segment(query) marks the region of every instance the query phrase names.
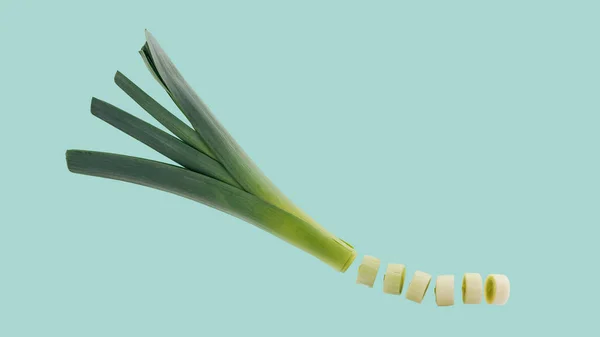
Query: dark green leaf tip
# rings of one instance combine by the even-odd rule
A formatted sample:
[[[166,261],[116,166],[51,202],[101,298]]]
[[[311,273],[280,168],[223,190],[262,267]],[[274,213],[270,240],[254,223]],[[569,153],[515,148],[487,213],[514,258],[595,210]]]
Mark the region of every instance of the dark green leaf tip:
[[[117,70],[114,76],[114,80],[116,83],[118,79],[124,77],[125,77],[121,72]]]
[[[75,150],[67,150],[65,154],[66,161],[68,170],[71,172],[73,172],[71,162],[72,164],[72,160],[73,154]]]
[[[95,115],[95,111],[97,111],[99,107],[102,103],[103,102],[95,97],[92,97],[91,101],[90,108],[91,113]]]

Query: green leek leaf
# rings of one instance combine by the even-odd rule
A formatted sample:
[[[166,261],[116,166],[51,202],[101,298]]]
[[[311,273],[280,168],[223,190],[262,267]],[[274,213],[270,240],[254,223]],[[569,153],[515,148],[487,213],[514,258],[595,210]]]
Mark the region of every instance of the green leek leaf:
[[[204,174],[236,187],[240,188],[240,186],[218,162],[165,132],[142,120],[108,103],[93,97],[91,105],[91,110],[92,114],[152,148],[158,152],[187,168],[196,172]]]
[[[117,71],[114,78],[115,83],[128,95],[146,111],[159,122],[175,135],[189,145],[202,152],[212,158],[216,159],[208,147],[203,141],[199,134],[192,128],[179,119],[146,93],[133,82],[120,72]]]
[[[215,117],[207,106],[186,81],[152,35],[146,30],[146,42],[141,51],[149,69],[157,80],[163,85],[176,104],[215,155],[217,159],[243,188],[250,193],[317,226],[321,226],[289,200],[262,172]]]
[[[204,204],[242,219],[278,237],[316,257],[339,271],[345,271],[355,258],[356,252],[345,243],[328,232],[305,221],[251,194],[215,179],[180,167],[145,159],[109,153],[75,150],[68,150],[66,154],[67,165],[70,171],[75,173],[112,179],[133,183],[172,193]]]
[[[67,150],[67,164],[70,172],[113,179],[142,185],[179,195],[210,206],[249,222],[307,252],[341,272],[346,271],[357,255],[352,246],[330,233],[296,206],[265,176],[220,123],[184,79],[150,33],[146,32],[147,41],[140,53],[149,70],[190,122],[193,128],[180,120],[118,71],[115,77],[116,84],[151,115],[173,133],[175,137],[141,120],[110,104],[94,98],[91,109],[94,115],[149,146],[186,168],[139,158],[107,153],[75,150]]]

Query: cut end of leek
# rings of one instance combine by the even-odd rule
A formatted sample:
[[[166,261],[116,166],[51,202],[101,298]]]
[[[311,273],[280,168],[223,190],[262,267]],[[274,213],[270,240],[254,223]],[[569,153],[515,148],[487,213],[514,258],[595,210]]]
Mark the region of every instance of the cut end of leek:
[[[397,295],[401,294],[403,287],[405,276],[406,269],[404,264],[388,264],[386,272],[384,275],[383,284],[383,289],[384,293],[389,294]]]
[[[428,289],[431,279],[431,275],[427,273],[419,271],[416,271],[414,274],[412,279],[408,287],[406,295],[407,299],[420,304],[422,301]]]
[[[346,243],[348,251],[350,254],[347,261],[346,262],[338,271],[344,273],[352,264],[355,260],[357,255],[357,252],[352,248],[354,247],[348,244],[344,241],[340,239],[342,241],[345,243]]]
[[[436,304],[439,306],[450,306],[454,305],[454,275],[441,275],[437,277],[435,286],[434,291],[436,299]]]
[[[500,305],[504,305],[508,301],[510,294],[510,282],[507,276],[499,274],[492,274],[486,277],[485,284],[485,295],[487,304]]]
[[[358,269],[358,274],[356,282],[358,284],[362,284],[372,288],[376,279],[377,274],[380,266],[380,260],[376,257],[365,255],[361,264]]]
[[[480,304],[482,299],[482,278],[480,274],[476,273],[465,273],[463,278],[462,287],[462,298],[464,304]]]

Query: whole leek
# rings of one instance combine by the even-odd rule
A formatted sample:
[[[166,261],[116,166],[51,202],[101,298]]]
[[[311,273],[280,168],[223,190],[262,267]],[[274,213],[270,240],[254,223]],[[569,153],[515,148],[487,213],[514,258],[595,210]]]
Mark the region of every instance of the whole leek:
[[[149,146],[182,166],[176,166],[140,158],[107,153],[76,150],[68,150],[66,157],[68,167],[71,172],[129,182],[173,193],[199,202],[244,220],[272,234],[309,253],[339,271],[344,272],[354,261],[356,253],[352,246],[329,232],[290,201],[260,170],[219,122],[185,80],[151,34],[146,32],[146,42],[139,53],[154,77],[167,92],[191,124],[193,129],[172,114],[121,73],[117,72],[115,79],[116,84],[153,117],[175,135],[173,136],[101,100],[93,98],[91,110],[94,115]]]

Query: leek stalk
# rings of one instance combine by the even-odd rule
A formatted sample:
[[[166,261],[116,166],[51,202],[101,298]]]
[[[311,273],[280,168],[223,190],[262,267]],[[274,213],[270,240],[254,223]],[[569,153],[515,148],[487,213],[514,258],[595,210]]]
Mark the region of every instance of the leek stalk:
[[[205,204],[246,221],[272,234],[309,253],[340,271],[346,270],[354,258],[354,251],[349,251],[345,243],[341,241],[331,234],[279,208],[274,206],[251,194],[215,179],[183,168],[155,161],[122,155],[91,151],[69,150],[66,154],[68,168],[71,172],[81,174],[106,178],[128,182],[168,192]]]
[[[357,255],[352,246],[332,234],[292,203],[257,167],[187,83],[151,34],[146,32],[147,41],[140,52],[145,63],[153,76],[165,90],[190,122],[192,127],[181,121],[121,73],[117,72],[114,79],[116,84],[139,105],[171,132],[173,136],[110,104],[96,98],[92,99],[91,111],[96,116],[183,166],[177,166],[140,158],[108,153],[77,150],[68,150],[66,156],[68,169],[74,173],[112,179],[141,185],[172,193],[204,204],[244,220],[305,251],[341,272],[346,271]]]

